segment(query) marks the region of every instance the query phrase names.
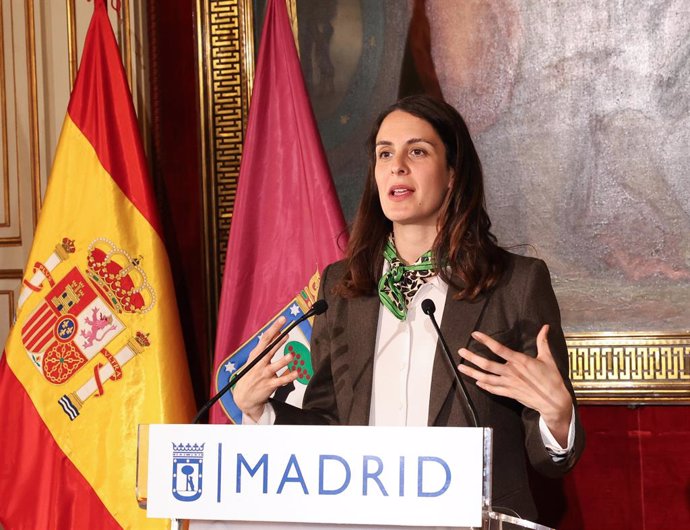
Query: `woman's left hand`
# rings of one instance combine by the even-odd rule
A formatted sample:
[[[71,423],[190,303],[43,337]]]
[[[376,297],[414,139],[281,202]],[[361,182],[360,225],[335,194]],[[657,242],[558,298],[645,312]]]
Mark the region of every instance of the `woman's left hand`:
[[[471,336],[505,361],[505,364],[489,360],[462,347],[458,352],[462,358],[480,368],[481,370],[462,364],[457,367],[460,372],[476,380],[477,386],[493,394],[511,398],[540,413],[550,431],[562,447],[566,447],[572,411],[572,398],[567,389],[553,357],[547,339],[549,326],[544,324],[537,337],[537,358],[512,350],[485,334],[477,331]]]

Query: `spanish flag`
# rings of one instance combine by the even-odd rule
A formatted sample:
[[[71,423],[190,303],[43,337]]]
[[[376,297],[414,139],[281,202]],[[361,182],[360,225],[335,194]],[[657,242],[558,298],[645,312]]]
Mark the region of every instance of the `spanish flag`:
[[[60,137],[51,174],[19,298],[17,316],[0,363],[0,522],[9,530],[71,529],[166,528],[165,520],[148,520],[135,497],[137,430],[139,424],[188,422],[195,412],[170,271],[129,89],[103,0],[96,0],[94,13],[87,34],[80,67]]]

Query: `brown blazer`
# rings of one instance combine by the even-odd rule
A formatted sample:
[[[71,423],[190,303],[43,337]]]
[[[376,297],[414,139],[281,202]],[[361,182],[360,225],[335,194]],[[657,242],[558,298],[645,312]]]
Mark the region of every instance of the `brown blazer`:
[[[310,351],[316,372],[305,393],[302,410],[272,400],[278,423],[367,425],[369,421],[378,312],[381,306],[377,295],[346,299],[333,294],[333,288],[346,271],[343,261],[328,266],[323,274],[320,296],[328,302],[329,310],[315,320]],[[509,254],[508,267],[499,284],[490,292],[471,302],[453,300],[457,290],[449,286],[441,327],[450,349],[460,363],[458,348],[465,347],[488,358],[499,360],[494,354],[471,338],[470,333],[475,330],[483,331],[514,350],[536,357],[536,335],[543,324],[550,323],[549,344],[571,395],[572,387],[568,378],[568,356],[560,321],[560,314],[546,265],[540,260]],[[549,477],[560,477],[573,466],[584,449],[584,433],[576,411],[575,449],[563,462],[555,463],[542,444],[538,423],[538,413],[510,399],[495,396],[480,389],[470,379],[465,379],[465,386],[476,409],[480,425],[494,428],[493,475],[493,506],[515,510],[525,519],[536,520],[536,511],[529,487],[527,465]],[[429,426],[467,426],[469,421],[439,344],[433,367],[429,413]]]

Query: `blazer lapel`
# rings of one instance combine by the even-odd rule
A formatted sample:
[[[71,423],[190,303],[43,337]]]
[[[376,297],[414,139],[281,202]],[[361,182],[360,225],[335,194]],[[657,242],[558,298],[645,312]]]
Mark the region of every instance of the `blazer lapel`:
[[[477,322],[480,317],[488,299],[486,295],[480,295],[476,301],[456,300],[452,297],[457,294],[458,290],[449,285],[441,325],[441,330],[454,359],[453,370],[460,363],[461,359],[457,352],[461,347],[467,347],[471,338],[470,333],[476,329]],[[429,408],[429,424],[434,426],[444,404],[448,399],[451,392],[460,392],[454,388],[454,377],[445,358],[440,339],[437,344],[432,374],[431,389]],[[459,425],[470,425],[470,420],[466,414],[461,413],[457,420]],[[464,386],[468,387],[469,380]]]
[[[369,421],[373,380],[373,365],[380,303],[378,296],[355,297],[348,305],[349,318],[345,321],[350,324],[347,331],[347,352],[345,356],[348,364],[342,372],[348,375],[351,386],[341,394],[345,399],[342,403],[342,410],[347,412],[345,418],[346,423],[352,425],[367,425]]]

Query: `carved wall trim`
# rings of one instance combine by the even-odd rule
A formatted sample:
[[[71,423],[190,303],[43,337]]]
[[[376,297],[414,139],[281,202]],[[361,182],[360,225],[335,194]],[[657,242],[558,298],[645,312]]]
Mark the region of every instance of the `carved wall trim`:
[[[5,84],[7,80],[5,65],[5,45],[4,38],[0,38],[0,178],[2,181],[3,204],[2,217],[0,220],[0,227],[8,227],[10,224],[10,189],[9,180],[10,176],[9,167],[8,122],[7,116],[8,108],[7,92]],[[0,36],[5,35],[5,23],[3,15],[4,6],[2,0],[0,0]]]
[[[690,403],[690,334],[644,334],[600,333],[588,335],[574,335],[566,337],[570,360],[570,376],[580,401],[594,403],[621,403],[632,404],[655,403]]]
[[[205,249],[210,337],[215,336],[215,323],[228,237],[236,192],[254,68],[253,24],[252,1],[232,0],[197,1],[199,52],[198,62],[200,105],[203,196]]]
[[[33,199],[33,225],[35,228],[42,203],[41,178],[38,111],[38,93],[36,67],[35,18],[33,0],[26,0],[25,4],[26,14],[26,42],[28,65],[29,109],[31,168]]]
[[[68,53],[68,66],[69,70],[70,90],[74,85],[74,84],[78,67],[77,50],[76,17],[75,0],[66,0],[67,35]]]
[[[22,276],[22,271],[15,269],[0,270],[0,338],[4,344],[5,340],[9,333],[9,331],[15,320],[16,316],[16,302],[19,291],[20,283]],[[0,349],[0,356],[3,354]]]

